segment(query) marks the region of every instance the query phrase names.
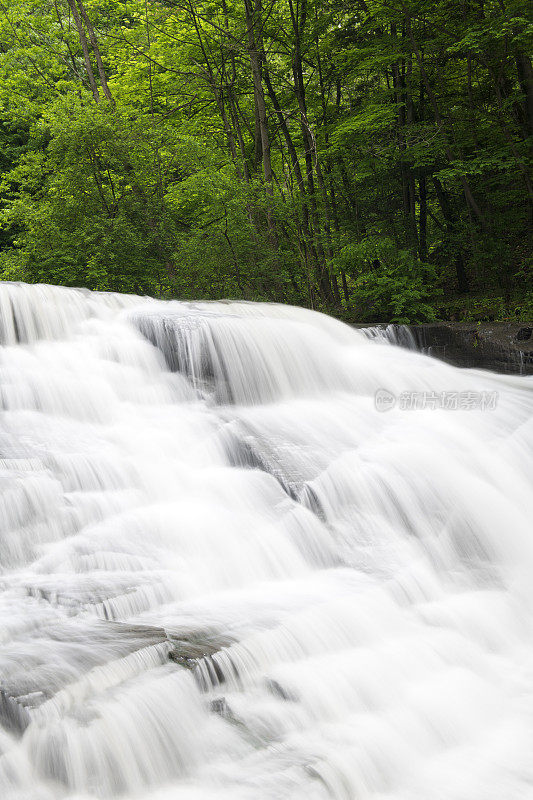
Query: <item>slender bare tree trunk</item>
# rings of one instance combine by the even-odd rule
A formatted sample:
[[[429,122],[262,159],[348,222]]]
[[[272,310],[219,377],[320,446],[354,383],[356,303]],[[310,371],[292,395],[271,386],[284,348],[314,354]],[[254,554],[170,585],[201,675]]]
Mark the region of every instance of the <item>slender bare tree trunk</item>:
[[[101,99],[90,59],[89,48],[87,39],[79,11],[77,6],[75,0],[68,0],[68,4],[71,10],[72,14],[78,33],[78,35],[82,48],[87,75],[94,100],[99,103]]]
[[[103,92],[108,101],[114,106],[115,102],[108,85],[105,70],[102,59],[95,32],[82,0],[74,0],[77,5],[81,16],[86,27],[97,64],[98,72]],[[74,5],[69,1],[69,5]]]
[[[524,114],[526,123],[525,128],[526,135],[533,135],[533,69],[531,60],[528,55],[520,51],[516,52],[516,61],[517,71],[521,88],[524,96]]]
[[[333,305],[337,302],[331,281],[325,253],[321,240],[321,227],[314,180],[316,147],[313,134],[307,116],[307,112],[301,48],[301,35],[307,21],[307,0],[303,0],[295,6],[293,0],[289,0],[289,7],[294,36],[294,48],[292,61],[293,83],[295,96],[298,104],[306,167],[307,192],[311,214],[311,220],[316,235],[317,265],[317,278],[323,298],[328,303]]]
[[[263,171],[266,191],[269,197],[273,198],[273,175],[271,159],[271,148],[266,106],[262,77],[261,53],[262,49],[262,13],[261,0],[249,0],[244,0],[247,35],[248,51],[253,81],[255,106],[259,127],[262,152]],[[271,207],[267,211],[267,223],[272,244],[277,248],[278,244],[275,226]]]
[[[456,218],[448,197],[440,181],[437,177],[433,177],[433,182],[438,201],[449,233],[453,234],[456,224]],[[458,287],[460,292],[469,292],[469,282],[462,254],[460,249],[457,245],[455,264]]]

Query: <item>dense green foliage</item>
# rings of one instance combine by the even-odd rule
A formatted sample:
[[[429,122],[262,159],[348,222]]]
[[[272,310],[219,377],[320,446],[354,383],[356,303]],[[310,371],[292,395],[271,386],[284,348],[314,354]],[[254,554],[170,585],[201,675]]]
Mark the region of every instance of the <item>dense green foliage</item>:
[[[533,204],[531,166],[533,119],[532,25],[529,0],[205,0],[12,0],[0,4],[0,252],[0,277],[187,298],[241,297],[289,302],[328,309],[351,319],[425,320],[441,316],[473,319],[533,316],[531,284]]]

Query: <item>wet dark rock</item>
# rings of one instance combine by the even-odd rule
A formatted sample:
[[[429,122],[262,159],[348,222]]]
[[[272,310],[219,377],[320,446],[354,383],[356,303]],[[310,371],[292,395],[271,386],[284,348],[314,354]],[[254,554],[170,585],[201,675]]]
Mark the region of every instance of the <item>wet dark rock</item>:
[[[215,713],[225,718],[230,718],[232,715],[229,706],[225,697],[220,697],[212,700],[210,704],[210,708],[211,712]]]
[[[162,353],[169,370],[181,374],[188,379],[196,391],[202,396],[212,396],[217,404],[233,403],[235,399],[230,388],[224,354],[210,327],[208,317],[200,315],[187,316],[182,313],[164,315],[160,312],[152,315],[144,314],[131,318],[141,334]]]
[[[288,496],[296,502],[301,502],[301,495],[304,477],[294,463],[293,453],[287,453],[287,448],[283,448],[255,432],[252,427],[247,425],[241,421],[237,427],[233,421],[220,429],[220,441],[225,450],[227,459],[230,465],[242,469],[258,469],[272,476]]]
[[[322,522],[326,522],[327,518],[326,513],[320,500],[315,490],[310,485],[306,483],[303,487],[299,498],[299,502],[315,514]]]
[[[223,677],[219,667],[211,657],[223,648],[232,644],[234,640],[215,631],[198,631],[180,635],[167,633],[168,640],[172,643],[172,648],[169,653],[169,659],[183,667],[194,670],[201,663],[212,664],[211,668],[218,680],[222,681]]]
[[[0,725],[14,733],[22,734],[31,721],[31,712],[69,684],[77,680],[91,669],[101,666],[112,660],[125,657],[136,651],[168,641],[166,633],[162,628],[99,620],[76,621],[68,620],[63,623],[41,626],[40,632],[43,639],[54,643],[54,647],[36,648],[32,641],[18,648],[12,659],[15,666],[9,681],[3,680],[0,686]],[[87,647],[87,642],[92,642],[92,647]]]
[[[281,699],[287,701],[296,701],[297,699],[296,695],[292,692],[283,687],[279,682],[273,679],[267,679],[266,684],[267,688],[272,694]]]
[[[196,681],[201,691],[208,692],[214,686],[222,686],[226,681],[226,677],[220,665],[216,659],[210,656],[206,656],[194,662],[193,668]]]
[[[383,326],[387,331],[387,337],[402,346],[408,346],[458,367],[482,368],[500,373],[524,375],[533,375],[533,325],[510,322],[464,323],[456,322],[440,322],[416,325],[400,326]]]
[[[255,747],[261,747],[265,745],[265,739],[250,729],[250,728],[243,719],[236,715],[229,705],[225,697],[220,697],[211,701],[210,706],[210,711],[216,714],[237,728],[244,737]]]
[[[413,326],[412,330],[418,347],[425,352],[457,366],[481,368],[503,373],[528,375],[533,373],[533,340],[531,336],[531,328],[517,323],[483,323],[479,324],[457,323],[443,323],[439,324]]]
[[[0,724],[5,728],[15,734],[22,734],[30,722],[30,708],[34,707],[41,702],[33,702],[38,699],[29,695],[18,695],[14,694],[8,690],[0,688]]]

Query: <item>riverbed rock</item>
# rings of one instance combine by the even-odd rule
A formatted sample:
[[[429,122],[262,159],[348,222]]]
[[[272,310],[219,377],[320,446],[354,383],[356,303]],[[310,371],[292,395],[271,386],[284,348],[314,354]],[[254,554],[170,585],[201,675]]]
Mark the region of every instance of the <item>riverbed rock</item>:
[[[505,322],[470,323],[464,322],[437,322],[417,325],[400,325],[378,326],[387,331],[387,338],[402,346],[407,346],[459,367],[481,368],[501,373],[525,375],[533,375],[533,323]]]

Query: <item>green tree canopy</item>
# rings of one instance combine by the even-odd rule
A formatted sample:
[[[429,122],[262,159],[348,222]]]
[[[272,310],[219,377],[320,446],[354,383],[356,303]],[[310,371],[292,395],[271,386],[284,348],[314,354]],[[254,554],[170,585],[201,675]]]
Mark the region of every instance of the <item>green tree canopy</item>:
[[[523,315],[533,310],[533,299],[526,287],[531,274],[533,203],[531,164],[533,117],[532,25],[527,0],[443,0],[437,4],[419,0],[224,0],[194,3],[190,0],[13,0],[0,4],[0,141],[1,201],[0,266],[2,277],[189,298],[245,297],[310,305],[356,319],[424,320],[441,313],[474,314],[481,297],[500,298],[500,313]]]

